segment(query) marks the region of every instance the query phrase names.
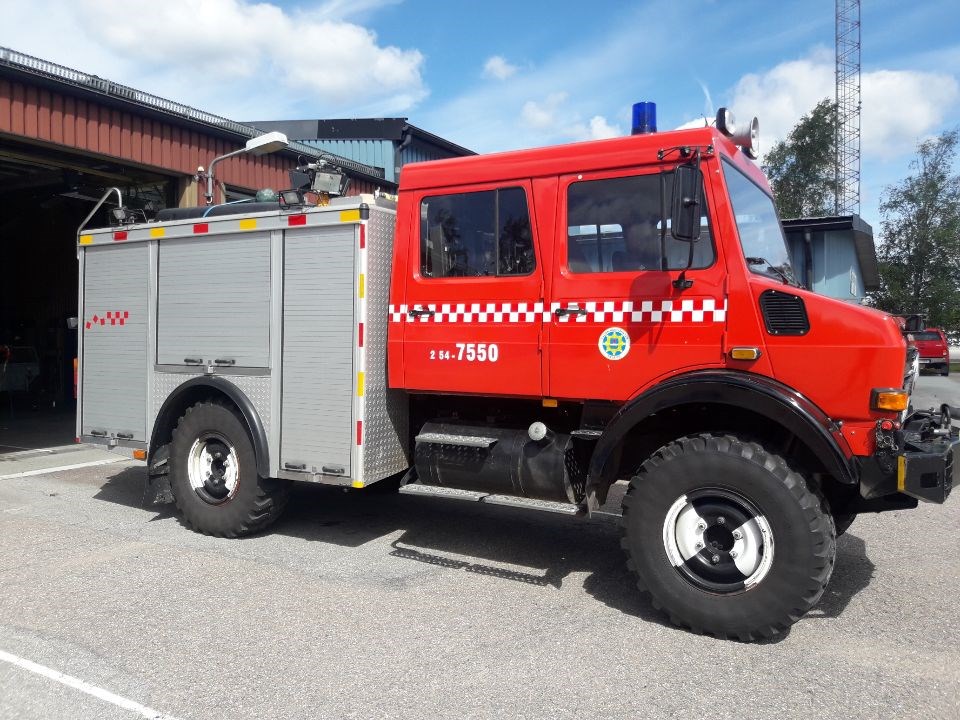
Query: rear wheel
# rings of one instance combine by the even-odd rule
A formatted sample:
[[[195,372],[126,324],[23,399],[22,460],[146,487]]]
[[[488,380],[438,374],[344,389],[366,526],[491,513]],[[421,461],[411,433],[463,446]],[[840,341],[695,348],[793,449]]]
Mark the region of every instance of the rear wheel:
[[[640,586],[651,594],[655,606],[666,611],[675,624],[723,637],[751,640],[778,635],[818,602],[832,573],[835,551],[835,530],[826,500],[782,459],[754,443],[744,442],[732,436],[704,435],[682,438],[663,447],[645,462],[632,481],[623,502],[623,544]]]
[[[170,446],[170,483],[175,502],[187,524],[197,531],[222,537],[236,537],[261,530],[277,518],[286,504],[289,482],[260,477],[257,473],[256,461],[251,440],[245,424],[232,409],[216,402],[203,402],[190,407],[179,421]]]

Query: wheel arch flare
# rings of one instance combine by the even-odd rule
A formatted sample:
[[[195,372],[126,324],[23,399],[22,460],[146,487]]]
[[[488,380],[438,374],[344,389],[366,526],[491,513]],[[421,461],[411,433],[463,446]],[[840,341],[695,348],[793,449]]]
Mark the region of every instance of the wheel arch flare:
[[[235,408],[247,427],[255,453],[258,474],[264,477],[269,476],[270,458],[266,432],[262,421],[252,402],[240,388],[224,379],[215,377],[195,377],[178,386],[165,400],[158,413],[151,433],[148,457],[148,465],[152,464],[158,450],[168,444],[179,419],[189,406],[201,400],[220,399],[227,402]]]

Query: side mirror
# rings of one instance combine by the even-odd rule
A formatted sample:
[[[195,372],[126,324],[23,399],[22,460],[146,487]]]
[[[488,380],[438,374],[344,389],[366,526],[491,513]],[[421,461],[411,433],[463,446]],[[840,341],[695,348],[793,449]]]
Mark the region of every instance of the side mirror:
[[[682,241],[693,242],[699,239],[701,230],[700,221],[702,213],[702,198],[703,176],[699,168],[692,165],[681,165],[676,168],[674,178],[671,217],[671,233],[674,238]]]

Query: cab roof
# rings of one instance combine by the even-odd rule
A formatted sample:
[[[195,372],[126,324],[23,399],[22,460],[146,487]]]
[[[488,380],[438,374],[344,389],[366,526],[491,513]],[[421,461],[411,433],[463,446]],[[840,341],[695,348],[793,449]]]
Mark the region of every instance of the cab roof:
[[[712,127],[704,127],[614,138],[472,156],[406,164],[401,171],[400,190],[404,191],[540,177],[658,163],[657,151],[683,146],[713,146],[718,152],[733,159],[738,166],[766,186],[761,171],[728,138]],[[667,156],[664,162],[674,162],[680,157],[676,153]]]

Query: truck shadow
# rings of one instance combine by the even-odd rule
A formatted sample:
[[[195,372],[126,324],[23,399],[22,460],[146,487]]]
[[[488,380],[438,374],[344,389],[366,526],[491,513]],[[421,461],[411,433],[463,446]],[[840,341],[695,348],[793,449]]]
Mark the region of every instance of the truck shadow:
[[[637,589],[635,580],[626,567],[616,525],[608,520],[588,520],[554,513],[445,498],[405,494],[379,495],[362,491],[351,492],[301,484],[293,492],[285,517],[274,527],[275,532],[307,540],[353,547],[384,537],[401,534],[390,542],[390,556],[400,560],[442,567],[454,572],[473,573],[550,589],[559,589],[566,583],[587,575],[581,582],[588,594],[610,607],[656,624],[670,624]]]
[[[830,582],[818,604],[808,613],[807,617],[825,619],[832,619],[839,616],[857,593],[869,586],[874,574],[875,566],[867,554],[865,541],[850,531],[838,538],[837,544],[835,568]]]
[[[670,625],[666,617],[652,606],[648,596],[638,591],[634,575],[627,569],[614,518],[588,520],[553,513],[430,496],[401,494],[385,495],[296,482],[285,515],[264,534],[284,535],[302,540],[354,548],[391,536],[388,554],[399,561],[420,563],[542,587],[546,590],[561,588],[564,583],[585,575],[581,585],[588,594],[610,608],[661,625]],[[837,568],[821,601],[808,616],[827,619],[838,617],[856,594],[869,585],[875,565],[866,557],[866,544],[858,536],[847,534],[838,541]],[[177,516],[173,504],[148,506],[144,468],[128,468],[109,478],[94,498],[154,512],[151,522]]]
[[[155,513],[150,522],[170,518],[176,516],[176,509],[173,504],[157,505],[151,505],[149,500],[145,466],[127,467],[115,474],[107,477],[107,481],[94,496],[94,499],[151,511]]]

